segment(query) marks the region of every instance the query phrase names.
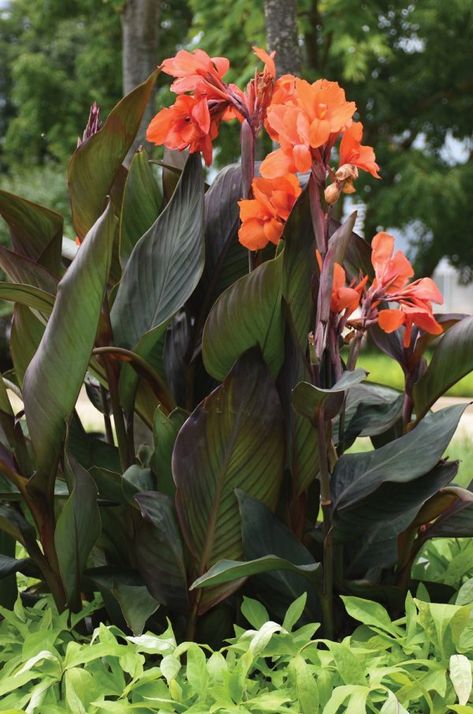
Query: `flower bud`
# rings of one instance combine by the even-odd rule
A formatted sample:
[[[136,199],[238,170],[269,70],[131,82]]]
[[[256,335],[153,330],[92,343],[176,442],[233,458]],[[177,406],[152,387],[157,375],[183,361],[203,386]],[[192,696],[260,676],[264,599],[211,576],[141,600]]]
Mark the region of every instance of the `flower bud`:
[[[339,199],[340,195],[340,189],[337,182],[332,184],[325,188],[324,194],[325,200],[328,205],[333,205]]]
[[[355,181],[358,177],[358,169],[354,166],[350,164],[344,164],[339,167],[335,174],[337,181]]]

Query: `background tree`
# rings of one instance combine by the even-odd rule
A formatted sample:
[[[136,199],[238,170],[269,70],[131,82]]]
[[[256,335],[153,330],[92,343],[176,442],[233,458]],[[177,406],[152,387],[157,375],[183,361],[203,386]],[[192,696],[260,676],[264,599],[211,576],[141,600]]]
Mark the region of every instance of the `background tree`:
[[[473,263],[473,243],[470,239],[473,208],[469,198],[473,184],[473,164],[471,157],[472,76],[467,60],[473,38],[473,8],[470,0],[424,0],[420,3],[404,0],[299,0],[297,4],[297,32],[304,75],[313,80],[323,76],[343,84],[349,97],[355,100],[366,124],[365,142],[375,146],[382,169],[383,181],[358,181],[358,197],[366,204],[365,233],[370,237],[378,227],[401,229],[414,237],[414,256],[418,272],[430,273],[444,254],[469,277]],[[2,185],[21,185],[23,193],[33,198],[50,190],[49,206],[65,199],[57,194],[55,181],[36,178],[52,161],[62,181],[65,163],[86,120],[90,103],[95,100],[107,111],[121,94],[122,34],[121,20],[130,4],[122,0],[12,0],[0,16],[0,96],[0,165],[13,177],[2,179]],[[227,55],[232,62],[231,81],[244,84],[255,70],[251,46],[267,46],[264,4],[246,0],[160,0],[140,0],[160,7],[159,42],[155,64],[174,53],[178,47],[199,45],[214,55]],[[235,158],[235,137],[239,127],[228,125],[223,128],[221,163]],[[172,101],[167,76],[158,80],[156,103],[160,107]],[[284,6],[280,1],[266,0],[266,10]],[[286,19],[290,18],[294,0],[285,4]],[[460,229],[451,229],[453,214]]]

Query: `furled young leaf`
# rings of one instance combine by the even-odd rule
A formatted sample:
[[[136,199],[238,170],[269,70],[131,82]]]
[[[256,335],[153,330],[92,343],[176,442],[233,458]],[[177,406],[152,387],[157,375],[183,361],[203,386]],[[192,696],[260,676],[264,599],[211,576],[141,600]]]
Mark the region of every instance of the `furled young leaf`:
[[[41,482],[51,473],[57,460],[66,431],[66,425],[76,402],[88,365],[96,334],[111,260],[112,246],[116,220],[109,205],[87,236],[72,264],[59,284],[57,298],[40,345],[25,374],[23,392],[27,422],[37,462],[37,475]]]
[[[175,444],[173,456],[173,473],[177,488],[176,503],[179,520],[187,544],[194,558],[196,576],[200,576],[221,559],[240,560],[243,556],[238,505],[234,490],[239,487],[262,501],[270,508],[275,508],[282,477],[284,451],[281,407],[273,381],[256,350],[251,350],[240,359],[224,382],[201,403],[181,428]],[[202,597],[200,609],[204,611],[234,590],[236,585],[226,586],[207,591]]]
[[[83,571],[86,567],[87,559],[92,548],[100,535],[101,529],[100,513],[97,503],[97,488],[93,479],[88,472],[76,463],[73,467],[75,481],[72,491],[63,508],[57,521],[54,537],[60,572],[69,604],[73,604],[78,595]]]
[[[473,369],[473,317],[467,317],[452,326],[435,347],[432,358],[425,372],[415,385],[413,392],[416,415],[419,420],[437,400],[441,396],[453,385]]]
[[[308,343],[308,335],[312,328],[311,322],[313,318],[313,296],[316,264],[313,231],[308,194],[306,190],[299,198],[290,215],[283,232],[284,243],[283,276],[283,294],[289,310],[293,331],[302,354],[306,354]]]
[[[147,156],[147,152],[141,148],[135,155],[131,163],[125,185],[120,222],[120,236],[119,240],[120,260],[122,267],[124,267],[135,245],[155,221],[159,213],[162,202],[162,195]]]
[[[336,464],[332,479],[334,504],[337,509],[347,508],[369,495],[385,482],[405,483],[415,479],[431,470],[441,457],[449,443],[457,427],[466,405],[456,405],[428,415],[411,431],[399,438],[371,452],[343,455]]]
[[[45,207],[4,191],[0,189],[0,213],[8,224],[15,253],[28,258],[33,262],[38,263],[57,279],[62,275],[61,251],[63,230],[63,220],[60,214]]]
[[[142,517],[141,522],[135,521],[135,540],[134,545],[138,569],[151,594],[161,603],[167,605],[172,610],[183,611],[187,604],[187,589],[186,574],[182,544],[173,509],[172,503],[168,497],[161,493],[154,491],[137,493],[134,498],[139,507]]]
[[[281,297],[283,258],[282,252],[277,258],[267,261],[247,275],[241,278],[220,295],[209,314],[204,329],[202,341],[203,357],[205,368],[215,379],[223,380],[239,357],[247,350],[258,345],[271,372],[275,377],[281,366],[284,355],[284,324],[281,306]]]
[[[107,196],[111,193],[112,186],[139,128],[146,107],[157,77],[157,71],[154,71],[146,81],[137,87],[120,101],[112,110],[100,131],[79,146],[74,153],[68,166],[68,181],[74,227],[79,237],[83,238],[92,227],[104,210]]]
[[[334,263],[342,264],[351,238],[356,218],[356,211],[350,215],[350,216],[333,234],[329,239],[327,252],[324,258],[322,270],[320,276],[320,286],[319,291],[320,299],[318,319],[326,323],[329,319],[332,290]]]

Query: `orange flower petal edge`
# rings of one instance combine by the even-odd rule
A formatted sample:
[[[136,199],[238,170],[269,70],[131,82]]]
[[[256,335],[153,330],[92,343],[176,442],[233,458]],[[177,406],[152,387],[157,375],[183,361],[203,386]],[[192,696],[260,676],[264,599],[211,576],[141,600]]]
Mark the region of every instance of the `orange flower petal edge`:
[[[270,242],[276,245],[280,239],[286,221],[301,191],[297,178],[292,174],[272,180],[261,177],[254,179],[252,183],[253,198],[239,201],[241,225],[238,234],[240,243],[250,250],[258,250],[263,248]]]

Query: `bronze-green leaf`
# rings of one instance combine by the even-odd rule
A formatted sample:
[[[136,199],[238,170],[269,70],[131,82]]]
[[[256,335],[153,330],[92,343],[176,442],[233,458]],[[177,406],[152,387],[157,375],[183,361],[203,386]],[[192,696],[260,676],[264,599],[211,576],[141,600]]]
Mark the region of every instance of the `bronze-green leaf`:
[[[284,441],[281,405],[272,379],[258,352],[252,349],[240,359],[223,383],[200,404],[184,424],[177,437],[173,455],[173,473],[177,488],[176,503],[179,520],[184,537],[195,561],[193,576],[198,578],[220,559],[239,560],[243,558],[239,510],[235,489],[241,488],[274,510],[278,499],[284,464]],[[203,591],[199,609],[203,612],[235,590],[240,583],[231,583]]]
[[[66,424],[73,410],[87,369],[97,330],[111,260],[112,246],[116,220],[109,205],[86,237],[76,257],[60,282],[54,307],[39,347],[25,374],[23,392],[26,417],[36,459],[37,475],[41,481],[53,471],[66,433]]]

